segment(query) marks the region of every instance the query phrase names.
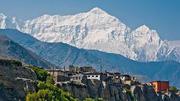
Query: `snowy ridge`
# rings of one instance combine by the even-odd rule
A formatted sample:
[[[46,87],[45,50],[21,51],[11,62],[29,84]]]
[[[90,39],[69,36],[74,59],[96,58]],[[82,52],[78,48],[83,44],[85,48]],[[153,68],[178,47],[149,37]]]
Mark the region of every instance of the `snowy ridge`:
[[[165,50],[166,47],[170,48],[169,44],[165,45],[167,43],[160,39],[158,34],[155,30],[151,30],[147,25],[143,25],[134,30],[132,30],[118,19],[115,17],[110,15],[101,9],[96,7],[89,11],[73,15],[62,16],[58,15],[44,15],[34,19],[25,21],[17,21],[17,19],[11,20],[13,19],[7,21],[6,16],[0,16],[0,28],[15,28],[21,31],[21,32],[28,33],[34,37],[42,41],[49,42],[62,42],[80,48],[97,50],[105,52],[120,54],[131,59],[139,61],[155,61],[162,60],[161,57],[167,55],[165,51],[169,50],[172,52],[174,48],[169,49]],[[12,22],[12,26],[10,23],[8,25],[8,21]],[[163,53],[159,53],[162,51]]]
[[[5,22],[6,16],[4,14],[0,13],[0,28],[3,29],[6,27],[6,23]]]

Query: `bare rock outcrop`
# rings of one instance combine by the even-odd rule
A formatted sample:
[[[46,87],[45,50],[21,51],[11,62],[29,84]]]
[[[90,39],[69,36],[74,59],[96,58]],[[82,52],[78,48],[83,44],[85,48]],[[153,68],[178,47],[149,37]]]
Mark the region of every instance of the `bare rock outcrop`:
[[[15,101],[24,100],[27,93],[28,92],[34,92],[36,89],[36,83],[35,81],[37,80],[36,75],[32,70],[23,66],[22,66],[21,62],[16,61],[12,60],[0,60],[0,101]]]
[[[145,84],[135,85],[126,85],[122,83],[117,83],[110,81],[112,80],[107,81],[91,80],[84,79],[82,82],[78,84],[73,82],[63,83],[60,87],[71,92],[72,92],[73,95],[81,100],[82,100],[88,97],[95,98],[103,98],[104,101],[180,101],[180,97],[174,93],[169,92],[168,94],[164,94],[158,93],[158,94],[154,91],[153,87]]]

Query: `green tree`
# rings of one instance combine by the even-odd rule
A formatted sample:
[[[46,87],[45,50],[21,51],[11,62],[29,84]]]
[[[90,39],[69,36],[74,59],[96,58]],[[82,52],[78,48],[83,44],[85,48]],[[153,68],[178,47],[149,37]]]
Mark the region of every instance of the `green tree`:
[[[53,96],[52,92],[51,92],[48,90],[39,90],[37,93],[29,94],[26,96],[26,101],[54,101],[52,100],[56,101],[53,99]]]
[[[30,94],[29,93],[26,97],[26,101],[77,101],[77,99],[73,98],[70,93],[66,92],[65,92],[56,86],[52,84],[43,82],[40,81],[37,86],[38,87],[38,91],[34,93]]]
[[[45,82],[48,76],[50,76],[47,71],[43,69],[38,67],[32,66],[33,67],[29,67],[36,73],[37,77],[37,79],[41,81],[44,81]]]
[[[176,93],[177,91],[178,93],[178,89],[174,86],[172,86],[168,89],[171,91]]]
[[[52,76],[47,76],[46,81],[46,83],[53,84],[55,83]]]

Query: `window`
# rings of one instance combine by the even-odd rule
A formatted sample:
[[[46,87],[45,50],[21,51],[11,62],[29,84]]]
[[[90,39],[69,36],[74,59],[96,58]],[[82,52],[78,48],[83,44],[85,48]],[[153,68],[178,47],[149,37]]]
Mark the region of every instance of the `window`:
[[[98,77],[98,75],[95,76]]]

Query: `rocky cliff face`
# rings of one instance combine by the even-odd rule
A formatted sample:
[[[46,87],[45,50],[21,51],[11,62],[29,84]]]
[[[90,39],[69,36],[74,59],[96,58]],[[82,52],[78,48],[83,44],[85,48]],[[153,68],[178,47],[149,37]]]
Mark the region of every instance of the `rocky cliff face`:
[[[35,90],[35,88],[36,74],[30,69],[22,66],[20,62],[9,60],[0,60],[0,101],[17,101],[24,100],[27,92],[34,92]]]
[[[154,90],[152,86],[149,86],[145,84],[144,85],[142,84],[126,85],[122,83],[119,84],[112,81],[105,81],[89,80],[85,79],[87,80],[83,80],[84,85],[75,83],[74,82],[68,83],[63,83],[61,87],[66,90],[70,91],[76,97],[77,97],[82,100],[83,99],[88,97],[97,98],[103,98],[104,101],[179,101],[180,99],[180,97],[173,93],[163,94],[157,94]]]

